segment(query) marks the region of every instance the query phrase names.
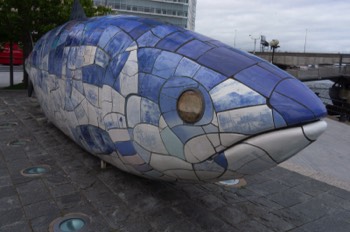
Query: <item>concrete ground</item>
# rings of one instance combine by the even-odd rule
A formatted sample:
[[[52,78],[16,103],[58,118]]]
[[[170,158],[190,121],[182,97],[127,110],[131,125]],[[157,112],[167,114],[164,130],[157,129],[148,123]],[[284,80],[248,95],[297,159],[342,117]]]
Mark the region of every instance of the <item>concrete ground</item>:
[[[350,208],[349,175],[345,172],[349,164],[349,150],[347,146],[350,132],[349,127],[334,121],[329,121],[329,129],[320,139],[300,154],[281,165],[256,175],[246,177],[247,185],[239,189],[215,184],[188,184],[160,182],[143,179],[120,171],[116,168],[109,166],[105,169],[100,169],[100,164],[98,159],[82,150],[44,118],[36,99],[26,97],[26,91],[0,91],[0,231],[47,231],[51,222],[57,218],[73,213],[82,213],[88,216],[89,220],[87,231],[251,231],[291,231],[295,232],[318,231],[350,231]],[[50,171],[42,176],[32,177],[20,175],[24,168],[41,164],[50,165]]]

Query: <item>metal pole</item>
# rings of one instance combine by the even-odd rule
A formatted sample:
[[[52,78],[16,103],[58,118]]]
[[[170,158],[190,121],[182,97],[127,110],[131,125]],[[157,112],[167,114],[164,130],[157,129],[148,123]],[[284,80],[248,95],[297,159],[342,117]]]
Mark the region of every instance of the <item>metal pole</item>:
[[[306,29],[305,35],[304,48],[304,54],[306,51],[306,47],[307,37],[308,29]]]

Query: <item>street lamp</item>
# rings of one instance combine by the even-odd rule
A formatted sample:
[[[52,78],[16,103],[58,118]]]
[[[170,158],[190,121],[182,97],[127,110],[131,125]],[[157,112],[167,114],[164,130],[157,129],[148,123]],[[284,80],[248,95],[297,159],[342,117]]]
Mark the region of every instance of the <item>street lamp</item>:
[[[279,41],[276,39],[274,39],[270,42],[270,46],[272,50],[272,57],[271,62],[272,64],[274,60],[274,56],[275,50],[276,49],[281,46],[279,46]]]
[[[253,54],[255,54],[256,48],[256,42],[260,37],[261,36],[257,37],[254,37],[251,35],[248,36],[253,40],[254,40],[254,47]]]

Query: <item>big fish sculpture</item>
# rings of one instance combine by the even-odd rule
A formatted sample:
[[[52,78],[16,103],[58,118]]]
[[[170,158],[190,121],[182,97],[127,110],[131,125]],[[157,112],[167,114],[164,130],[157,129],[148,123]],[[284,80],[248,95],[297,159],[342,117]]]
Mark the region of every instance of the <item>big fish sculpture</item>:
[[[148,178],[172,181],[200,181],[211,182],[236,178],[268,169],[287,159],[313,142],[326,129],[326,123],[320,119],[326,115],[325,107],[315,94],[294,77],[262,59],[186,29],[143,18],[131,16],[106,16],[79,20],[73,20],[49,32],[38,41],[26,62],[26,67],[39,102],[48,119],[67,135],[88,152],[124,171]]]

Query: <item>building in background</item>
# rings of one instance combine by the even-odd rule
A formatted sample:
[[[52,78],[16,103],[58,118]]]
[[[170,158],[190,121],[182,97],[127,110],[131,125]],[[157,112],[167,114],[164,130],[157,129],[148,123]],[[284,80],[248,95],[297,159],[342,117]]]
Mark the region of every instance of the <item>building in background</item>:
[[[166,22],[189,29],[194,31],[195,27],[196,4],[197,0],[94,0],[94,5],[101,5],[110,7],[114,13],[121,14],[126,14],[135,15],[157,19],[161,21]]]

